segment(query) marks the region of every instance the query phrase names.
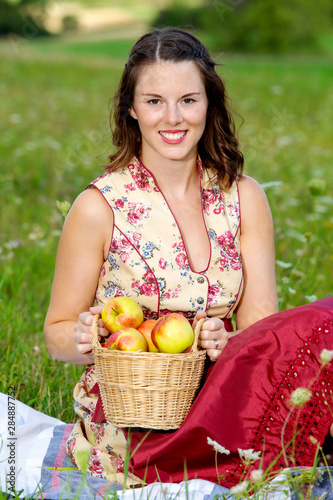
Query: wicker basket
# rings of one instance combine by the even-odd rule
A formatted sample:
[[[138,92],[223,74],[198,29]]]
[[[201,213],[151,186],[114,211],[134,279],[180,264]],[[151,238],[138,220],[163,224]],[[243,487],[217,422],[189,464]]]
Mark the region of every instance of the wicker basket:
[[[199,387],[204,368],[206,350],[198,350],[197,344],[199,332],[204,319],[199,321],[195,329],[194,343],[189,353],[174,354],[109,350],[100,346],[98,339],[97,326],[100,315],[95,315],[93,325],[93,338],[92,343],[98,383],[103,407],[107,421],[118,427],[138,427],[169,430],[179,428],[187,415]]]

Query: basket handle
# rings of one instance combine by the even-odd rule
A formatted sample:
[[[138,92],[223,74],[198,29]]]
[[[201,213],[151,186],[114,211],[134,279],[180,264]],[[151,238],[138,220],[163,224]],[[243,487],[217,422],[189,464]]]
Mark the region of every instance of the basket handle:
[[[194,330],[194,340],[190,351],[191,353],[198,352],[198,340],[200,331],[202,326],[206,319],[207,318],[202,318],[199,320],[198,321]]]
[[[92,326],[93,327],[92,340],[92,345],[93,349],[96,349],[97,347],[101,347],[100,343],[98,339],[98,323],[100,316],[101,315],[97,314],[95,316],[94,314]]]

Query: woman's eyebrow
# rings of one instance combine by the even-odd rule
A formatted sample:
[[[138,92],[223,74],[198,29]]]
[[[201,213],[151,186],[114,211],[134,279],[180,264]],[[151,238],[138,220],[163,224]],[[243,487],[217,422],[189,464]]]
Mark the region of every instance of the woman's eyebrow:
[[[191,92],[186,94],[182,96],[180,97],[183,98],[190,96],[197,95],[201,95],[201,92]],[[161,98],[162,96],[158,94],[152,93],[143,93],[142,96],[151,96]]]

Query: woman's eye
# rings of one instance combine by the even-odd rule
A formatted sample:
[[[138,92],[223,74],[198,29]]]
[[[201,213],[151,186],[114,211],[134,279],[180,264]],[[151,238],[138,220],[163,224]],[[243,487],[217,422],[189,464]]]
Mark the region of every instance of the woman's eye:
[[[190,98],[187,98],[182,101],[186,104],[192,104],[190,103],[195,102],[194,100]]]
[[[160,103],[160,100],[158,99],[152,99],[147,102],[150,104],[155,105]]]

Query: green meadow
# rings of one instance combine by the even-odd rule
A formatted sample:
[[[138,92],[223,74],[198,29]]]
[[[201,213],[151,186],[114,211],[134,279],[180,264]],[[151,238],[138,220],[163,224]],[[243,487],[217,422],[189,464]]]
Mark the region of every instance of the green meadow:
[[[64,219],[57,208],[57,200],[72,202],[90,181],[102,173],[111,142],[108,121],[110,99],[114,93],[133,40],[84,42],[80,43],[53,40],[43,41],[12,39],[0,44],[0,84],[2,108],[0,151],[0,285],[1,359],[0,390],[6,393],[9,387],[14,387],[18,399],[38,410],[68,422],[74,421],[72,394],[73,387],[83,368],[52,360],[46,349],[42,330],[49,299],[58,241]],[[332,295],[333,284],[333,212],[332,155],[333,66],[331,56],[268,56],[225,54],[215,54],[220,74],[225,78],[235,115],[245,159],[245,173],[257,179],[265,188],[274,218],[276,243],[276,269],[281,311]]]

